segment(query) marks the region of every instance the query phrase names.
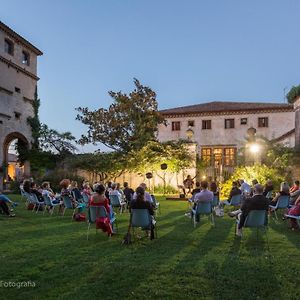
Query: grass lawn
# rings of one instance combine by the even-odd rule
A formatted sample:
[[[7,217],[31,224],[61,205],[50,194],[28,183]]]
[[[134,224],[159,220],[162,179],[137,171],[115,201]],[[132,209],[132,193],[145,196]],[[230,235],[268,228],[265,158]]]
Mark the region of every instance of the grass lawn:
[[[269,250],[265,234],[261,231],[257,241],[256,230],[245,229],[242,241],[234,237],[234,220],[228,217],[216,218],[216,226],[212,227],[207,218],[203,217],[200,224],[194,229],[188,218],[184,216],[187,206],[186,202],[161,200],[161,213],[158,217],[158,239],[151,241],[147,239],[141,239],[129,246],[120,245],[128,224],[129,213],[118,215],[119,233],[109,240],[102,232],[95,233],[94,226],[90,233],[90,240],[86,240],[87,223],[71,222],[70,210],[65,217],[36,214],[25,210],[21,203],[16,210],[17,218],[8,218],[0,215],[0,282],[12,281],[16,282],[29,281],[36,282],[36,287],[18,288],[5,288],[0,286],[0,299],[177,299],[300,299],[300,234],[287,229],[287,225],[282,221],[270,220],[268,235],[269,241]],[[12,196],[15,200],[20,201],[20,196]]]

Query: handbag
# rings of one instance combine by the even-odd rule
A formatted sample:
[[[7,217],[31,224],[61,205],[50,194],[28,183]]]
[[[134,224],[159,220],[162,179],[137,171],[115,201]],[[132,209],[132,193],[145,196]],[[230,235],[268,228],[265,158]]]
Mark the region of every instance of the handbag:
[[[225,216],[224,215],[224,209],[218,206],[215,207],[215,212],[216,216],[221,217]]]

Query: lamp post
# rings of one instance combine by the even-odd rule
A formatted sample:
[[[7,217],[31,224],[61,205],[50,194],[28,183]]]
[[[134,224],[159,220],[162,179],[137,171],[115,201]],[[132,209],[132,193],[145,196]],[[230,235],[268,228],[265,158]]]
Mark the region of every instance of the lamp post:
[[[164,194],[165,196],[166,184],[166,171],[168,167],[169,166],[165,163],[161,164],[161,170],[165,171],[164,172],[163,180],[164,182]]]
[[[191,141],[194,135],[194,131],[192,130],[190,126],[189,127],[186,132],[187,137],[189,141]]]

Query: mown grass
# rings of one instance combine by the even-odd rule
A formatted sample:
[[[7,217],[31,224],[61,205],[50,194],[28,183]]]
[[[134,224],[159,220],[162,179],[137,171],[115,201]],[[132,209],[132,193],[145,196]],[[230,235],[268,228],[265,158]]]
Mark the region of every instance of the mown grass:
[[[268,233],[269,247],[265,236],[261,231],[257,240],[256,231],[246,230],[242,240],[234,238],[234,221],[227,216],[216,219],[216,226],[212,227],[205,216],[195,230],[188,219],[184,214],[188,205],[184,202],[174,202],[161,200],[161,213],[158,217],[158,239],[152,241],[145,239],[138,240],[129,246],[120,245],[128,225],[128,213],[118,215],[119,227],[119,234],[109,239],[102,233],[91,229],[89,242],[86,238],[86,223],[71,222],[70,211],[65,217],[36,214],[25,210],[22,204],[16,210],[17,217],[13,219],[0,216],[0,281],[20,282],[29,280],[36,283],[36,287],[20,288],[8,288],[0,287],[0,299],[184,299],[300,299],[300,241],[299,232],[289,231],[283,221],[270,220]]]

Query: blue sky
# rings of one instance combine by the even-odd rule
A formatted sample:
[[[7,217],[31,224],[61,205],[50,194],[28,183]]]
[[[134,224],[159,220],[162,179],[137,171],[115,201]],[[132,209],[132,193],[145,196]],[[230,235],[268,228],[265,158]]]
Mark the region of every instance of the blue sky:
[[[300,83],[299,73],[300,61],[299,22],[300,1],[296,0],[194,0],[153,0],[149,1],[143,0],[39,0],[1,0],[0,19],[43,51],[44,55],[39,58],[38,72],[41,79],[39,83],[39,94],[41,101],[40,117],[43,122],[60,131],[70,131],[77,137],[84,133],[85,127],[75,120],[76,113],[74,107],[87,106],[91,108],[108,107],[111,101],[106,91],[110,90],[128,92],[133,89],[133,77],[138,78],[142,83],[151,87],[156,91],[160,109],[212,101],[243,101],[284,102],[284,89]],[[85,146],[84,151],[94,148]]]

